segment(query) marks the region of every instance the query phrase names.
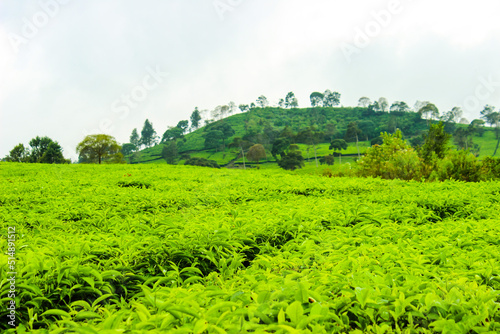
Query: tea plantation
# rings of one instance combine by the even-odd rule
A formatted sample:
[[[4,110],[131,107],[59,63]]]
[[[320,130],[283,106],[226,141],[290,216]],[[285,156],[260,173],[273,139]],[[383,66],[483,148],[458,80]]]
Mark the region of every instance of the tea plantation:
[[[0,332],[5,333],[425,333],[500,333],[500,182],[464,183],[451,181],[427,183],[355,178],[331,178],[274,170],[218,170],[200,167],[156,165],[53,165],[0,163],[0,221],[1,225],[0,286]],[[11,282],[11,269],[15,269],[15,328],[9,325]],[[15,242],[8,243],[8,236],[15,228]]]

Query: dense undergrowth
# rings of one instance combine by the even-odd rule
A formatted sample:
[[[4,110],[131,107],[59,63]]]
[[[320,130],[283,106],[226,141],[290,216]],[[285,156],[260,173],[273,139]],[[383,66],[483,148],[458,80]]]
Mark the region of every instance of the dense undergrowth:
[[[17,234],[17,332],[52,333],[249,333],[253,332],[284,333],[435,333],[492,333],[500,331],[500,182],[468,183],[453,181],[431,183],[365,178],[326,178],[276,170],[221,170],[183,166],[149,165],[58,165],[0,164],[0,186],[1,248],[6,249],[7,226],[15,226]],[[0,255],[2,304],[7,304],[6,255]],[[13,332],[4,320],[0,325],[3,332]],[[6,310],[2,308],[0,315],[5,320]]]

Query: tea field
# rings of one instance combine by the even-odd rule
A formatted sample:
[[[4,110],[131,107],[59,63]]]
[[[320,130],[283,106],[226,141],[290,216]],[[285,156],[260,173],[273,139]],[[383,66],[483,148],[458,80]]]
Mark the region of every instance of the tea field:
[[[0,286],[0,332],[5,333],[467,333],[500,333],[500,182],[468,183],[455,182],[427,183],[351,178],[332,178],[274,170],[235,170],[163,165],[47,165],[0,163],[0,221],[1,225]],[[17,330],[9,326],[11,282],[11,248],[15,248],[15,313]],[[15,242],[8,244],[8,236],[15,227]]]

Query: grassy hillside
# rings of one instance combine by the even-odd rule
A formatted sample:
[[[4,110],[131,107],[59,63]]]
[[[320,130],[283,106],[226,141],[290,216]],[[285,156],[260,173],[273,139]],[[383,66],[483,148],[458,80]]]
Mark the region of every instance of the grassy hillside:
[[[336,132],[331,136],[326,136],[317,147],[317,155],[322,156],[333,153],[329,148],[330,138],[344,139],[349,122],[357,122],[362,131],[359,136],[359,148],[362,155],[370,145],[370,141],[382,132],[394,132],[396,128],[400,129],[407,140],[420,137],[428,128],[428,121],[421,118],[419,114],[414,112],[402,113],[388,113],[384,112],[370,113],[367,108],[356,107],[324,108],[306,108],[286,109],[270,107],[266,108],[255,108],[248,112],[232,115],[209,125],[187,134],[179,147],[179,154],[188,154],[192,157],[200,157],[214,160],[221,165],[225,165],[231,162],[238,164],[243,162],[238,156],[238,151],[226,148],[222,151],[204,148],[206,129],[221,122],[229,124],[236,133],[226,141],[230,143],[235,137],[244,137],[254,133],[250,140],[256,143],[262,143],[266,149],[268,159],[263,162],[276,162],[271,154],[272,142],[261,136],[269,130],[280,132],[287,126],[297,133],[312,125],[321,131],[328,132],[328,123],[335,124]],[[496,145],[495,135],[492,130],[487,129],[482,137],[474,135],[474,142],[480,146],[480,156],[492,156]],[[143,150],[135,156],[133,163],[165,163],[161,156],[163,145],[161,144],[154,147]],[[353,156],[358,154],[356,146],[352,137],[348,149],[342,152],[343,155]],[[314,156],[313,148],[299,143],[300,150],[305,158]],[[466,126],[458,124],[452,126],[456,128]],[[343,162],[347,162],[353,159],[347,159]],[[182,158],[178,163],[183,164]]]

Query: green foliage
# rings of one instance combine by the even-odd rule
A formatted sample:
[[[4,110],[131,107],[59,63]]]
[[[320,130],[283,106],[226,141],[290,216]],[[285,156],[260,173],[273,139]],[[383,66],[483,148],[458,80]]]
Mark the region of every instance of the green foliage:
[[[482,166],[485,180],[486,179],[500,179],[500,158],[498,158],[486,157],[482,162]]]
[[[39,160],[40,163],[54,163],[58,164],[63,163],[68,163],[69,161],[64,158],[62,152],[62,147],[56,142],[51,141],[53,142],[50,142],[47,148],[43,153],[43,154]]]
[[[9,226],[16,229],[16,296],[18,328],[10,328],[5,320],[0,323],[2,333],[282,333],[496,333],[500,331],[500,263],[498,182],[467,183],[456,181],[425,183],[392,180],[320,177],[313,175],[264,170],[229,170],[163,165],[40,165],[0,163],[0,224],[5,236]],[[8,256],[1,253],[0,276],[7,277]],[[5,279],[0,284],[0,290],[5,297],[10,287]],[[0,248],[7,249],[7,238],[0,238]],[[0,316],[5,319],[8,311],[3,307]]]
[[[216,161],[203,158],[196,157],[192,157],[185,161],[185,165],[199,166],[206,167],[216,168],[220,168]]]
[[[121,153],[125,156],[131,155],[133,153],[137,151],[137,147],[134,144],[130,143],[126,143],[124,144],[123,144],[121,149]]]
[[[296,169],[301,168],[304,166],[304,159],[301,152],[297,150],[290,150],[289,152],[285,153],[282,157],[278,162],[279,167],[280,167],[286,170],[292,170],[292,171]]]
[[[320,158],[320,162],[321,164],[334,165],[334,161],[335,157],[334,156],[330,154],[331,155],[325,155],[325,156]]]
[[[29,150],[21,143],[17,145],[9,152],[9,154],[6,158],[7,161],[16,162],[25,162],[29,161]]]
[[[249,148],[247,155],[246,155],[249,161],[253,161],[258,163],[260,159],[261,160],[266,158],[266,154],[264,146],[260,144],[255,144]]]
[[[180,139],[184,138],[183,137],[184,130],[178,127],[170,127],[164,132],[161,143],[165,143],[169,141]]]
[[[192,113],[190,117],[191,124],[191,128],[194,130],[198,129],[200,127],[201,115],[198,109],[198,107],[195,107],[195,109]]]
[[[141,132],[141,137],[140,141],[141,145],[143,145],[148,148],[153,146],[157,144],[158,140],[158,137],[156,132],[153,127],[152,123],[147,119],[146,119]]]
[[[482,174],[481,165],[475,156],[468,151],[462,150],[457,151],[451,151],[444,159],[439,161],[437,167],[437,172],[431,175],[431,181],[437,173],[439,180],[444,180],[451,179],[460,181],[477,182],[482,179]]]
[[[367,176],[380,177],[386,179],[392,179],[396,178],[406,180],[418,179],[420,175],[421,164],[418,155],[415,151],[407,142],[402,139],[402,133],[398,131],[392,135],[385,133],[381,134],[383,141],[383,145],[374,145],[367,150],[365,156],[358,163],[360,176]]]
[[[436,159],[443,159],[450,150],[449,141],[451,139],[451,135],[445,132],[443,123],[439,121],[439,123],[431,125],[427,134],[423,136],[424,142],[419,152],[420,157],[428,164],[433,164]]]
[[[53,163],[57,164],[70,163],[70,160],[65,159],[62,153],[63,149],[59,144],[48,137],[38,137],[38,136],[29,141],[30,149],[26,148],[22,143],[17,145],[10,151],[8,156],[5,157],[5,161],[16,162],[46,163]]]
[[[338,151],[341,152],[342,150],[346,150],[348,146],[347,142],[343,139],[336,139],[332,141],[329,147],[330,150]]]
[[[164,145],[164,147],[162,151],[162,156],[165,160],[167,163],[172,165],[177,163],[179,156],[177,143],[174,139],[174,141],[171,141]]]
[[[131,134],[130,139],[130,143],[132,144],[139,149],[141,145],[141,142],[140,137],[138,133],[136,128],[134,128]]]
[[[103,134],[98,134],[96,135],[89,135],[85,137],[83,141],[78,144],[76,151],[79,155],[81,162],[88,163],[94,163],[111,162],[118,163],[122,162],[123,155],[120,151],[121,147],[116,141],[114,137]]]

